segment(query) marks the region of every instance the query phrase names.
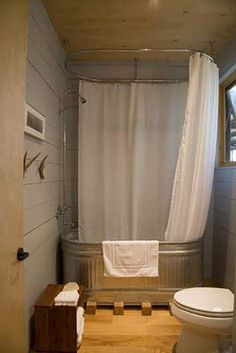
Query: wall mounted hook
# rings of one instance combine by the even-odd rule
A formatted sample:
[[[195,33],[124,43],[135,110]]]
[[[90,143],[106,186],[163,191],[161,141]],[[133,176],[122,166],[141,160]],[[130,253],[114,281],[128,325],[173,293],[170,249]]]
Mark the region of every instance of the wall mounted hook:
[[[28,152],[26,151],[24,155],[23,162],[23,175],[24,177],[27,170],[37,158],[41,153],[40,151],[37,155],[35,155],[27,164],[27,156]]]
[[[38,169],[40,177],[40,179],[45,179],[44,172],[45,166],[45,162],[48,157],[48,156],[49,155],[45,156],[42,160]]]

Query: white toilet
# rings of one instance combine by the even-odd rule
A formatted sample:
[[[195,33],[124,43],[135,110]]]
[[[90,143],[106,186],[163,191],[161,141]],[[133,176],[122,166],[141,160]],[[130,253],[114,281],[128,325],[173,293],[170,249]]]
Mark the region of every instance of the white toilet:
[[[214,288],[198,287],[181,290],[175,293],[173,302],[171,305],[171,309],[173,314],[183,325],[182,331],[178,340],[176,348],[176,353],[219,353],[218,340],[221,335],[230,335],[233,323],[234,295],[229,289],[221,288]]]

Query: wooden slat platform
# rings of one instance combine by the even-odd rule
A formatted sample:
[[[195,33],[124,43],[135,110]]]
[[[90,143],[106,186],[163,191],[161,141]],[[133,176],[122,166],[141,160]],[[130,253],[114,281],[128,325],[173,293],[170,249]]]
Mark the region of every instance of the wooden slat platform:
[[[113,305],[109,306],[109,307],[113,309],[113,314],[116,315],[124,315],[125,305],[125,303],[121,301],[118,301],[113,303]],[[152,315],[152,304],[149,302],[143,302],[139,304],[141,305],[137,305],[134,307],[140,307],[141,314],[144,316],[148,316]],[[96,301],[90,300],[88,300],[86,306],[86,314],[92,315],[96,315],[97,305]],[[127,307],[129,307],[128,305],[127,303]]]

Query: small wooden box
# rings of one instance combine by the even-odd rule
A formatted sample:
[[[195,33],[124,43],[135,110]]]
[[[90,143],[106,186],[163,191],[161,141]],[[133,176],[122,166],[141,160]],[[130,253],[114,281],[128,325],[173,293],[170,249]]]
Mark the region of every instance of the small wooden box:
[[[77,307],[75,306],[54,306],[54,299],[59,292],[63,289],[63,285],[49,284],[42,294],[40,296],[35,305],[35,351],[45,353],[52,352],[77,353],[77,341],[76,318],[76,313]],[[84,306],[83,305],[83,287],[80,287],[79,294],[80,294],[77,306]]]

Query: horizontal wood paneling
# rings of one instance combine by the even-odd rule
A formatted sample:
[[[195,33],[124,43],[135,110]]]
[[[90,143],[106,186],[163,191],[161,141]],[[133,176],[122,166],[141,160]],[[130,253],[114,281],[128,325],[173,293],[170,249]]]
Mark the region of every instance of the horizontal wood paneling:
[[[38,168],[40,164],[41,159],[39,160],[34,161],[30,168],[26,171],[25,178],[25,185],[30,184],[39,184],[41,185],[45,183],[52,182],[57,182],[59,181],[63,178],[60,174],[61,163],[59,162],[45,162],[45,173],[44,171],[45,177],[46,178],[40,181],[39,175],[38,172]]]
[[[34,311],[34,305],[37,299],[41,293],[46,287],[48,283],[56,283],[57,279],[57,271],[56,267],[57,261],[57,254],[58,236],[54,234],[45,241],[41,246],[37,248],[37,251],[32,252],[31,256],[24,262],[25,269],[26,275],[26,293],[28,294],[27,305],[27,310],[26,315],[28,323],[28,333],[30,328],[30,321],[33,315]]]
[[[57,237],[58,231],[58,223],[56,217],[52,217],[54,218],[50,219],[43,224],[39,227],[32,231],[28,234],[25,237],[25,247],[26,245],[28,251],[30,252],[31,256],[46,244],[47,241],[53,237]]]
[[[235,214],[236,210],[236,198],[235,200],[226,196],[220,196],[216,195],[215,200],[215,207],[217,211],[220,211],[228,215]]]
[[[35,25],[39,26],[41,32],[44,39],[48,46],[54,54],[55,59],[61,67],[64,67],[61,58],[65,57],[64,56],[64,51],[58,41],[58,37],[53,27],[45,9],[40,1],[36,0],[30,0],[29,5],[31,15],[34,17],[34,21]]]
[[[29,184],[25,185],[24,190],[24,209],[27,210],[38,205],[44,203],[42,202],[47,202],[52,199],[57,199],[58,197],[58,191],[60,187],[59,182],[55,182],[53,183],[43,183],[42,185],[37,183],[36,185],[34,184]]]
[[[59,110],[61,107],[62,102],[61,101],[61,97],[57,95],[55,91],[53,91],[47,83],[48,82],[42,79],[42,78],[34,68],[30,62],[28,62],[27,67],[27,76],[26,78],[27,82],[26,91],[26,101],[42,114],[47,117],[47,124],[57,128],[58,122],[60,119]]]
[[[27,316],[29,321],[33,313],[33,306],[38,296],[48,283],[55,283],[57,276],[57,246],[59,234],[58,223],[56,216],[58,207],[61,203],[62,189],[62,115],[60,111],[62,107],[62,96],[67,84],[67,80],[64,69],[64,54],[53,28],[40,1],[36,0],[29,0],[29,23],[28,40],[26,102],[32,106],[46,117],[46,128],[45,141],[40,141],[28,135],[25,135],[25,151],[27,151],[27,163],[38,153],[42,152],[26,172],[24,179],[24,234],[25,250],[31,254],[25,263],[27,294]],[[45,156],[49,156],[45,162],[45,167],[44,171],[45,179],[40,180],[38,169],[41,161]]]
[[[27,135],[25,135],[25,150],[28,151],[27,158],[30,159],[34,157],[39,151],[43,154],[37,158],[39,162],[42,158],[42,156],[48,155],[47,162],[52,162],[57,163],[61,161],[62,159],[62,153],[60,144],[59,146],[54,145],[49,141],[42,141],[44,142],[37,141],[31,137]]]
[[[218,181],[216,180],[214,184],[215,192],[216,195],[218,196],[227,197],[225,198],[236,200],[236,183],[230,183],[226,181]]]
[[[24,211],[25,217],[24,230],[24,234],[26,235],[33,230],[40,227],[42,224],[56,216],[56,212],[58,205],[59,199],[58,194],[56,198],[45,202],[45,201]]]

